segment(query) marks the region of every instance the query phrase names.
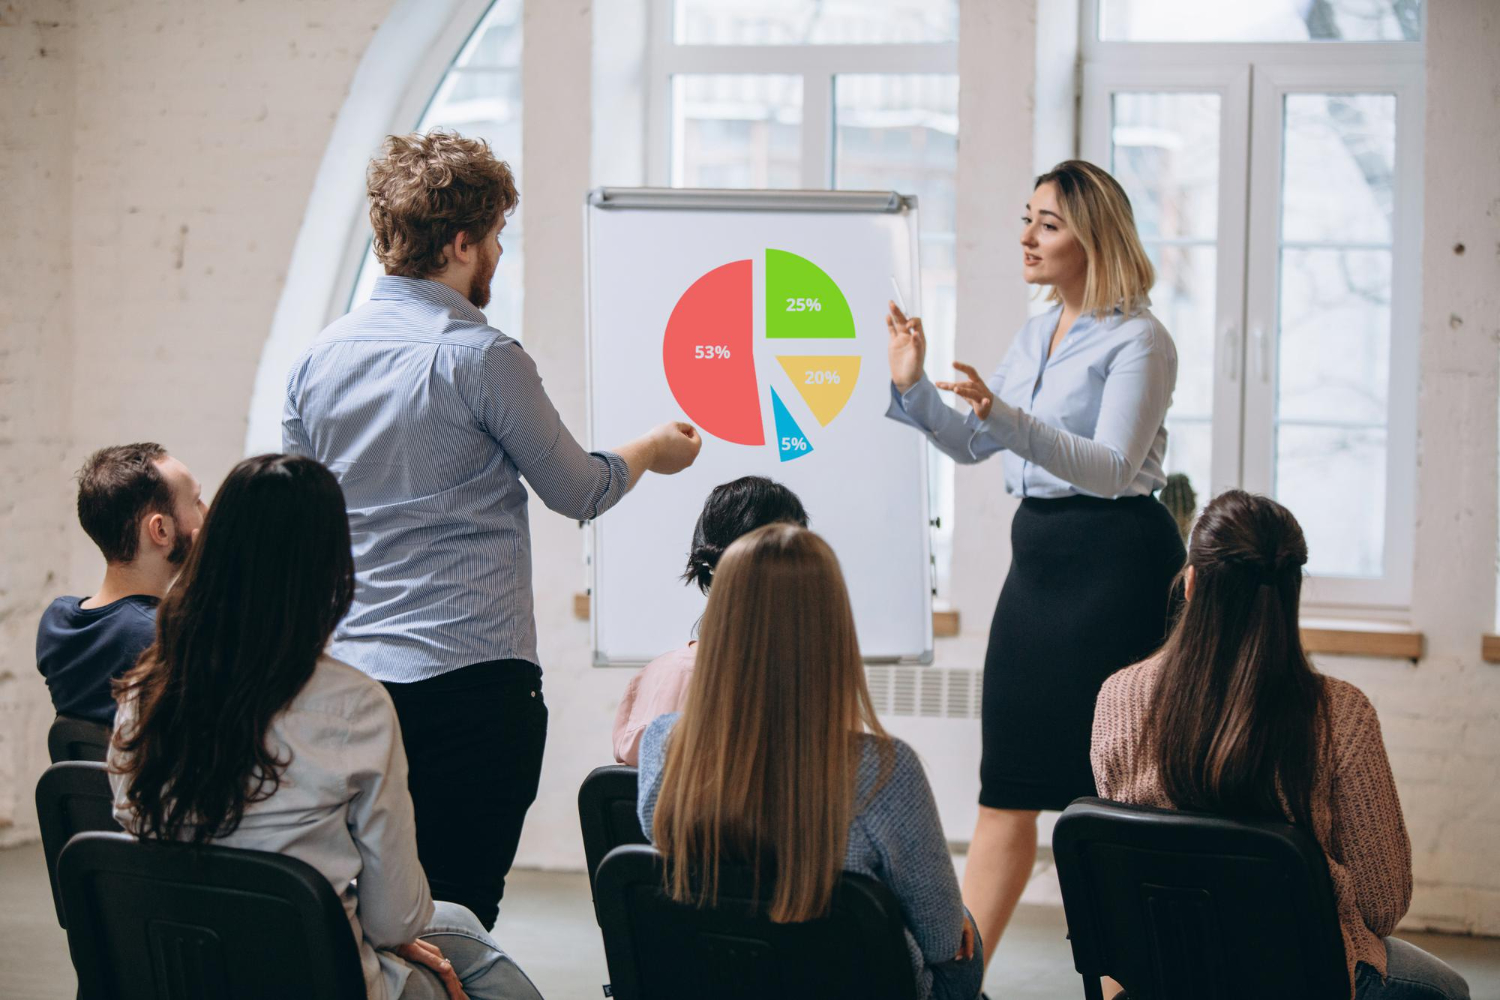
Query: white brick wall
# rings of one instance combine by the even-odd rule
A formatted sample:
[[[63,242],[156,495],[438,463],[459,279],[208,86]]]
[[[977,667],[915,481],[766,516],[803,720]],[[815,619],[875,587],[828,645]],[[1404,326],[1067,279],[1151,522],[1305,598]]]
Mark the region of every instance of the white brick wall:
[[[68,433],[72,358],[70,301],[71,157],[75,102],[69,82],[76,65],[71,2],[59,1],[0,6],[0,232],[5,243],[0,274],[0,804],[0,845],[34,835],[32,788],[46,760],[44,739],[52,715],[45,687],[34,666],[35,625],[41,609],[62,584],[73,523],[68,475],[75,464]]]
[[[28,0],[0,4],[0,232],[5,264],[0,269],[0,361],[0,531],[0,651],[0,844],[36,835],[32,791],[46,760],[44,740],[51,707],[34,665],[35,624],[42,606],[60,592],[84,593],[96,586],[103,565],[73,517],[71,473],[94,446],[144,438],[158,440],[188,463],[211,491],[242,451],[251,385],[314,175],[359,57],[394,0],[261,0],[245,3]]]

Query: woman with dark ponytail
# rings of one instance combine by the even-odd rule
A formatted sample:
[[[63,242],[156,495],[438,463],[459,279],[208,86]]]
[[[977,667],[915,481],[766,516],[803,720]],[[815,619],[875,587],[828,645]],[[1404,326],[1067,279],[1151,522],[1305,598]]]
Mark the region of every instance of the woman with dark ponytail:
[[[765,525],[784,522],[808,527],[808,516],[799,498],[788,488],[763,476],[746,476],[712,489],[696,523],[683,582],[697,585],[704,595],[709,593],[715,569],[724,550],[742,536]],[[629,682],[618,710],[613,729],[614,754],[618,762],[637,765],[642,733],[658,716],[681,710],[686,702],[688,684],[695,661],[696,640],[656,658]]]
[[[351,604],[355,582],[344,496],[330,471],[311,459],[267,454],[237,464],[219,490],[181,575],[158,609],[156,642],[117,684],[118,713],[109,759],[115,818],[139,836],[283,853],[309,863],[328,879],[340,896],[352,927],[370,1000],[500,999],[541,1000],[527,978],[491,940],[473,914],[454,902],[433,903],[417,852],[406,757],[393,704],[383,685],[323,652],[330,635]]]
[[[1465,981],[1447,965],[1410,944],[1389,936],[1411,903],[1411,847],[1375,710],[1358,687],[1315,671],[1301,646],[1298,621],[1302,568],[1308,557],[1303,531],[1287,508],[1265,497],[1232,489],[1212,500],[1193,527],[1181,586],[1186,600],[1165,647],[1152,658],[1114,674],[1101,689],[1094,716],[1091,759],[1099,794],[1118,801],[1214,813],[1245,819],[1285,819],[1311,832],[1327,856],[1343,937],[1352,995],[1356,1000],[1461,999],[1470,996]]]

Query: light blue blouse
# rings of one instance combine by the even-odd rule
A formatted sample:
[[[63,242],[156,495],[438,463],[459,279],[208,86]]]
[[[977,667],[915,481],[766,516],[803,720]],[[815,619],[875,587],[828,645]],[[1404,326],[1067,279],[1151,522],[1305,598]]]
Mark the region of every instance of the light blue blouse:
[[[974,463],[1002,450],[1006,489],[1015,496],[1051,499],[1080,494],[1109,498],[1150,494],[1166,482],[1163,464],[1167,438],[1164,422],[1175,387],[1178,359],[1171,335],[1148,309],[1127,317],[1118,311],[1099,320],[1089,313],[1078,318],[1050,358],[1046,352],[1062,311],[1061,304],[1027,321],[987,383],[996,398],[988,417],[981,422],[963,402],[963,412],[947,406],[926,375],[903,395],[892,385],[887,417],[923,430],[940,450],[962,464]]]

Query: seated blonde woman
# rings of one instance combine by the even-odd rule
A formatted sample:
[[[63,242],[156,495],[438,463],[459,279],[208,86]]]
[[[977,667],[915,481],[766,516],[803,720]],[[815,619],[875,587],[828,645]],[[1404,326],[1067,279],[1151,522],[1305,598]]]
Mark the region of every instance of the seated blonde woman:
[[[914,751],[882,730],[870,701],[845,584],[833,552],[819,536],[794,525],[774,524],[749,533],[727,548],[715,571],[685,709],[653,721],[641,739],[639,810],[642,827],[669,861],[672,897],[689,903],[713,898],[721,862],[751,865],[772,859],[776,876],[769,917],[778,922],[801,922],[826,914],[841,870],[870,875],[887,885],[899,900],[921,997],[967,1000],[977,997],[983,972],[974,924],[964,907],[930,787]],[[689,867],[704,874],[696,889],[688,880]]]
[[[1118,801],[1244,817],[1286,819],[1312,833],[1326,855],[1340,920],[1352,997],[1363,1000],[1464,1000],[1470,995],[1465,981],[1441,960],[1391,935],[1410,904],[1412,883],[1410,843],[1375,710],[1358,687],[1315,671],[1301,647],[1297,608],[1308,547],[1292,513],[1275,501],[1236,490],[1219,495],[1205,508],[1193,530],[1183,577],[1187,603],[1163,650],[1152,659],[1120,671],[1106,681],[1097,701],[1092,737],[1092,766],[1100,795]]]

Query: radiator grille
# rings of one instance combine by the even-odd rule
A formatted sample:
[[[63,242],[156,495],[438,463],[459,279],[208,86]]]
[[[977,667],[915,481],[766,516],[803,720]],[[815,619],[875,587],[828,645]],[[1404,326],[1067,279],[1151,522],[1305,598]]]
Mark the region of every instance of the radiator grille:
[[[877,713],[888,716],[978,719],[980,714],[982,671],[970,669],[947,669],[895,666],[874,666],[866,668],[868,684]]]

